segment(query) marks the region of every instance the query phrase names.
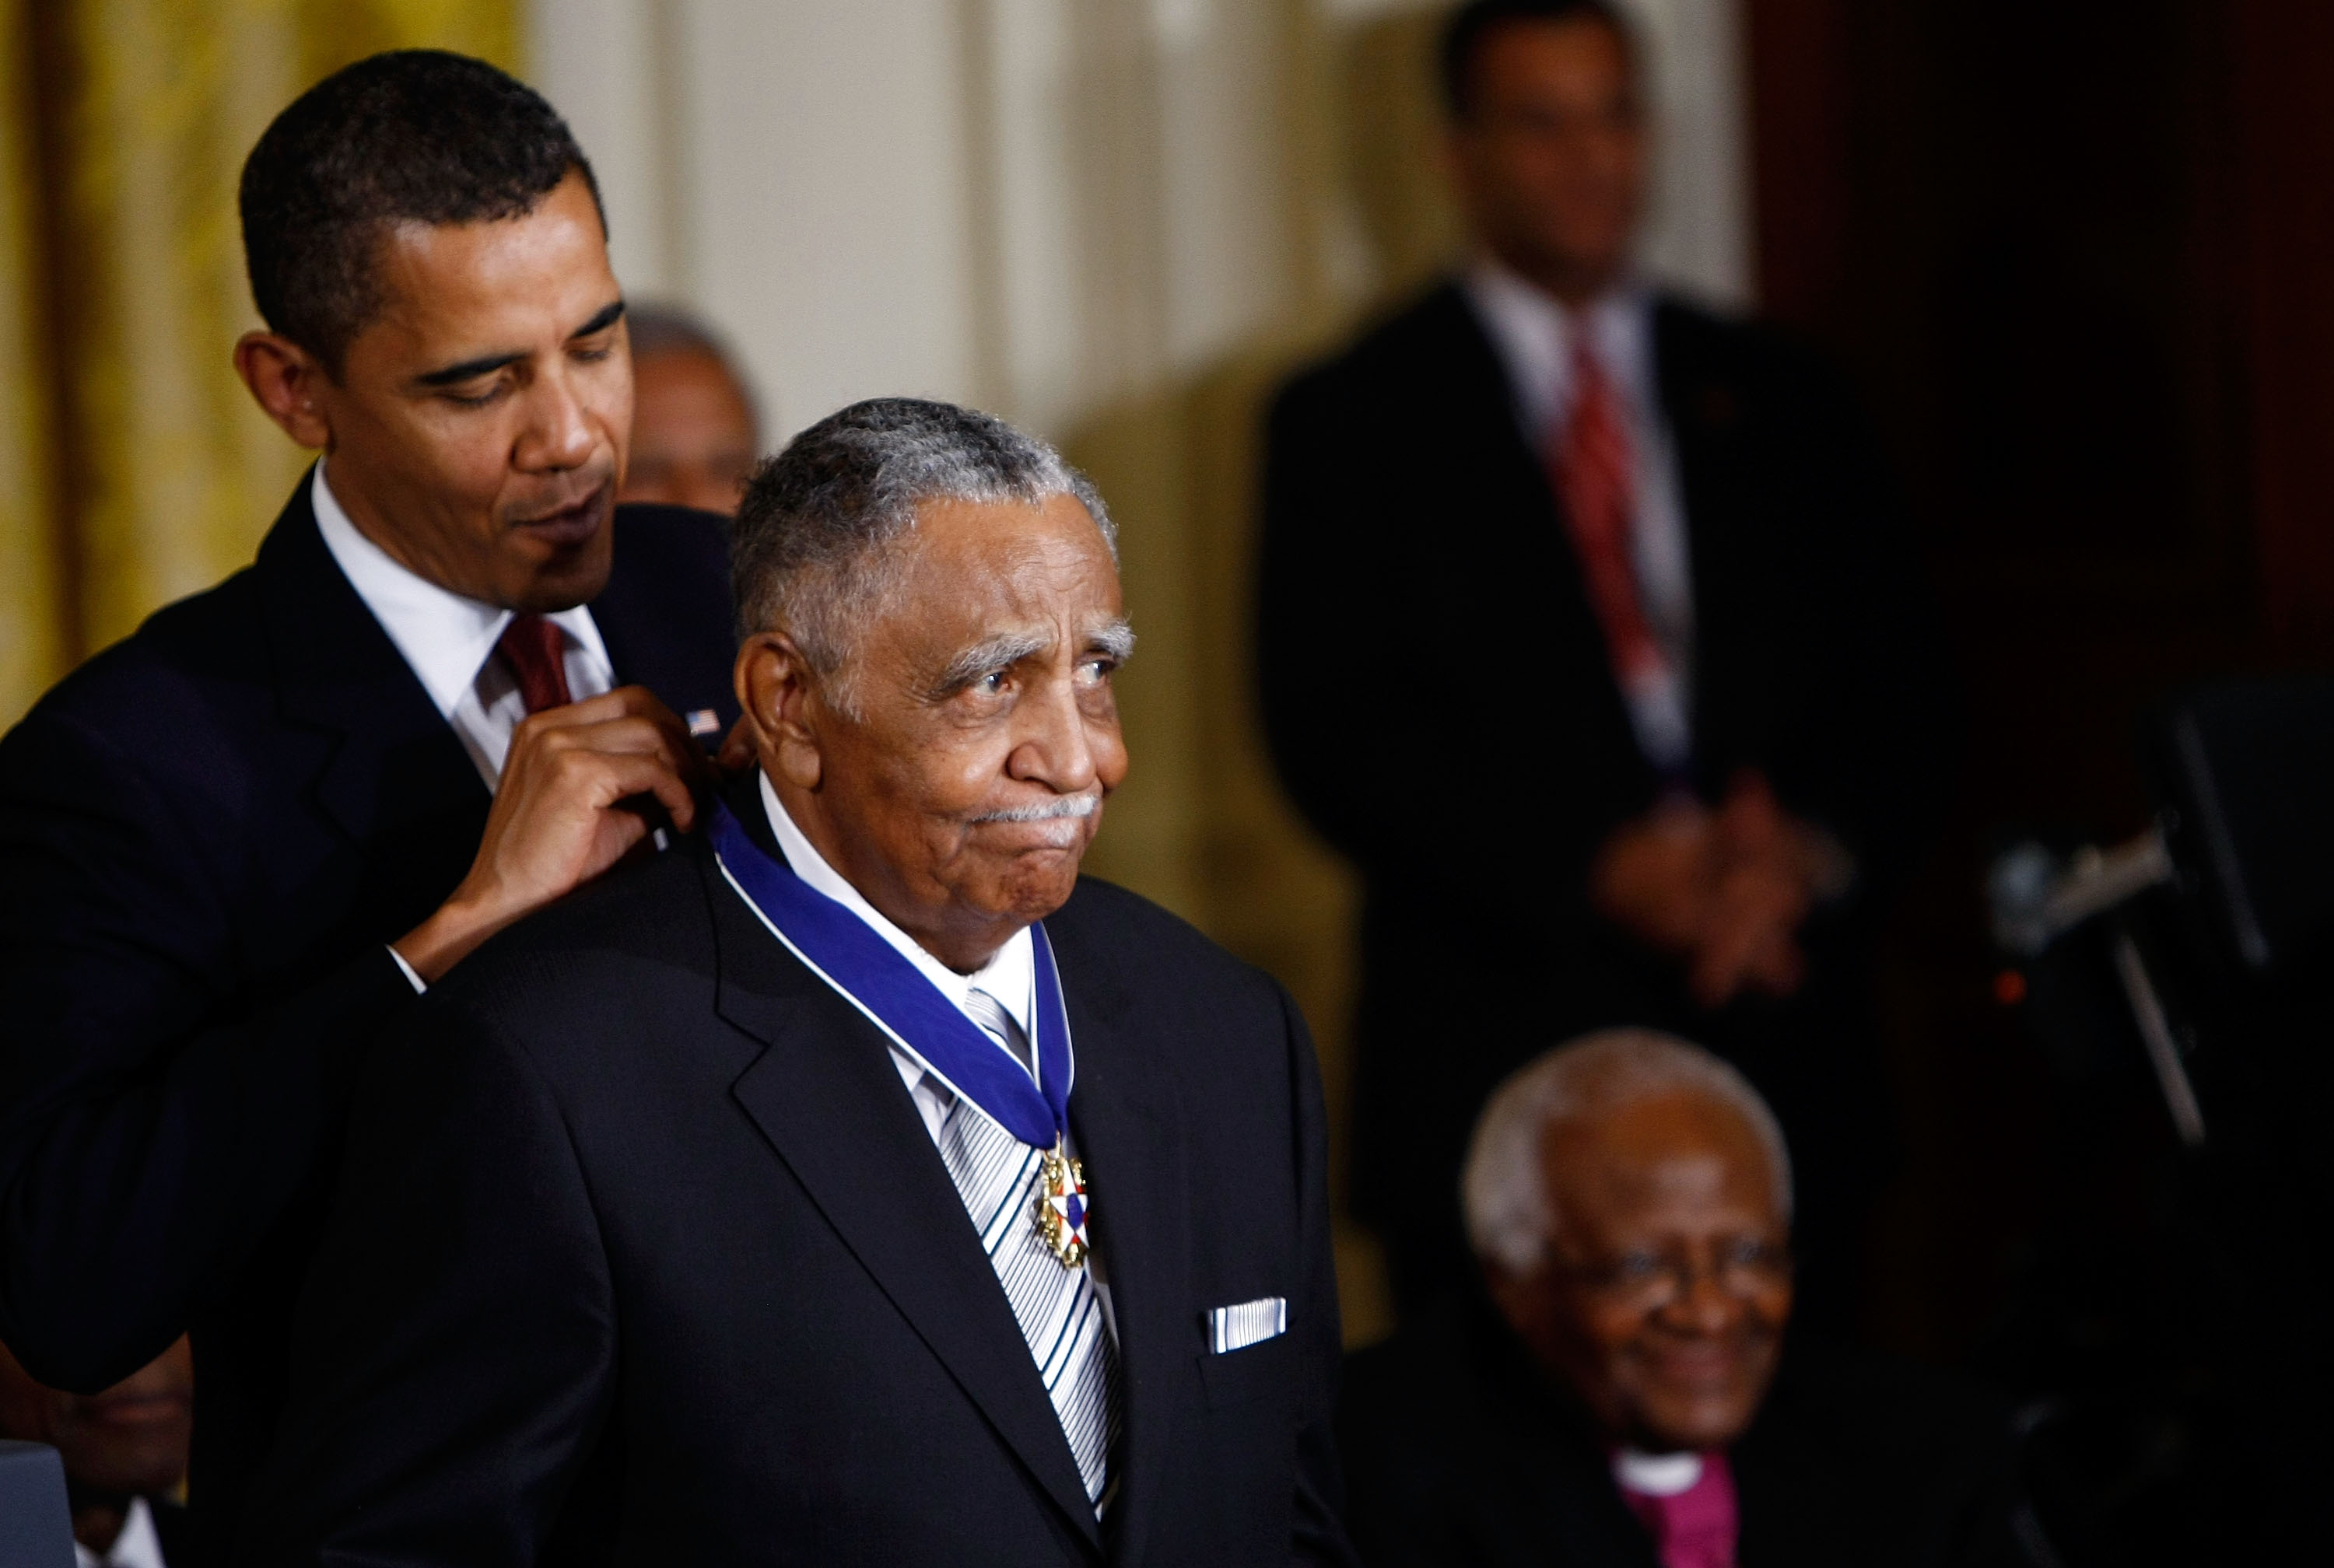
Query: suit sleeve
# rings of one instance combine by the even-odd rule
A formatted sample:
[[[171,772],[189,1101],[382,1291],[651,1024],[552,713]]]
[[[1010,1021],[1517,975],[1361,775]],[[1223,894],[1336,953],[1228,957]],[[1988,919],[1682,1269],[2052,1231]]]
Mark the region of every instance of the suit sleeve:
[[[1780,547],[1807,563],[1811,593],[1798,630],[1815,643],[1802,656],[1808,688],[1799,694],[1789,755],[1769,759],[1786,804],[1832,830],[1857,858],[1868,894],[1881,895],[1909,873],[1940,816],[1951,771],[1957,717],[1938,607],[1922,570],[1903,504],[1876,441],[1845,382],[1818,361],[1792,361],[1778,400],[1793,416],[1783,435],[1808,490]]]
[[[1943,817],[1957,746],[1960,710],[1949,667],[1942,613],[1922,568],[1904,510],[1875,443],[1851,403],[1837,415],[1855,453],[1854,476],[1866,521],[1860,565],[1873,589],[1842,597],[1861,617],[1850,636],[1861,657],[1845,664],[1861,676],[1861,687],[1852,700],[1865,718],[1869,742],[1860,757],[1860,807],[1851,826],[1857,851],[1876,892],[1884,893],[1907,878]]]
[[[36,715],[0,745],[0,1334],[33,1375],[50,1385],[91,1391],[119,1380],[159,1353],[223,1291],[295,1199],[319,1178],[338,1133],[358,1047],[385,1020],[412,1006],[412,991],[384,948],[369,951],[293,995],[257,1001],[236,991],[246,966],[217,859],[234,851],[139,763],[61,715]]]
[[[535,1563],[577,1476],[592,1458],[612,1402],[615,1325],[612,1281],[584,1177],[559,1105],[533,1063],[493,1019],[439,989],[373,1053],[360,1081],[342,1185],[294,1324],[291,1398],[275,1447],[258,1481],[236,1561],[261,1564],[458,1563],[485,1568]]]
[[[1341,381],[1318,372],[1287,389],[1271,409],[1267,431],[1258,634],[1262,709],[1271,752],[1290,796],[1316,831],[1346,855],[1366,864],[1387,821],[1397,818],[1396,787],[1403,775],[1381,753],[1390,717],[1429,711],[1418,659],[1394,656],[1360,669],[1371,649],[1385,648],[1403,620],[1385,574],[1404,552],[1394,551],[1367,454]]]
[[[1293,1512],[1292,1563],[1350,1565],[1356,1562],[1343,1526],[1344,1488],[1334,1425],[1342,1356],[1342,1336],[1329,1217],[1326,1104],[1310,1034],[1292,998],[1278,992],[1284,1018],[1296,1114],[1297,1189],[1300,1197],[1299,1272],[1303,1298],[1291,1303],[1291,1332],[1301,1335],[1307,1373],[1297,1407],[1297,1490]]]

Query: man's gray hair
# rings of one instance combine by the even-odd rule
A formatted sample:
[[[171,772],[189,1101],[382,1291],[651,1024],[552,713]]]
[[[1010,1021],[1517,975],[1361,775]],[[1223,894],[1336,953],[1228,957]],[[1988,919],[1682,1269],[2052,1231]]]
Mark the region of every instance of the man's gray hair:
[[[1048,445],[989,415],[938,401],[894,398],[854,403],[805,429],[756,472],[744,495],[732,530],[732,578],[740,636],[783,630],[821,677],[838,677],[853,656],[854,636],[892,586],[897,544],[915,527],[920,507],[931,502],[1011,503],[1035,507],[1065,494],[1082,503],[1116,559],[1115,530],[1098,490]],[[842,673],[834,697],[849,707],[849,676]]]
[[[1793,1204],[1789,1155],[1779,1123],[1765,1101],[1737,1070],[1702,1047],[1648,1029],[1613,1029],[1592,1034],[1551,1049],[1511,1075],[1494,1092],[1477,1121],[1461,1178],[1461,1195],[1470,1244],[1478,1256],[1519,1276],[1532,1273],[1546,1252],[1557,1218],[1546,1176],[1543,1141],[1554,1125],[1588,1121],[1645,1101],[1682,1092],[1698,1095],[1725,1105],[1742,1117],[1766,1150],[1777,1211],[1788,1219]]]

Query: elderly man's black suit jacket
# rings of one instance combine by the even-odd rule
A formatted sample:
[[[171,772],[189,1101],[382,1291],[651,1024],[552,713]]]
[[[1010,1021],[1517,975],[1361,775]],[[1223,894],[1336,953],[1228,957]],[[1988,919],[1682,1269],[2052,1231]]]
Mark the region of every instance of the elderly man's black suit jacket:
[[[0,1337],[44,1383],[91,1390],[126,1377],[191,1327],[200,1389],[192,1486],[198,1545],[215,1557],[280,1406],[291,1302],[307,1260],[360,1048],[416,998],[384,947],[429,915],[468,870],[490,799],[465,748],[323,544],[304,478],[248,570],[166,610],[61,683],[0,744]],[[725,726],[735,715],[726,561],[718,521],[670,508],[620,510],[613,575],[593,609],[619,681],[646,684],[678,712],[712,707]]]
[[[619,876],[516,928],[464,965],[376,1050],[358,1091],[345,1180],[298,1323],[292,1404],[239,1555],[249,1562],[984,1563],[1252,1563],[1345,1561],[1329,1419],[1340,1344],[1328,1239],[1322,1102],[1308,1035],[1285,993],[1151,904],[1091,880],[1048,922],[1076,1053],[1071,1117],[1094,1198],[1093,1234],[1114,1305],[1125,1400],[1114,1501],[1099,1526],[1013,1313],[880,1033],[770,936],[699,844]],[[1208,1352],[1205,1311],[1275,1295],[1289,1303],[1286,1334],[1227,1354]],[[736,793],[749,832],[767,833],[751,789]]]
[[[1649,1534],[1625,1506],[1612,1479],[1606,1448],[1574,1399],[1545,1379],[1481,1295],[1451,1302],[1353,1359],[1336,1422],[1353,1499],[1348,1523],[1366,1568],[1659,1568]],[[1917,1368],[1811,1343],[1792,1345],[1750,1429],[1728,1452],[1738,1494],[1740,1568],[2007,1568],[2026,1563],[2011,1522],[2015,1497],[2010,1412],[1987,1396]]]
[[[1682,482],[1696,622],[1696,788],[1715,802],[1739,768],[1761,768],[1788,808],[1828,826],[1860,861],[1863,897],[1811,927],[1811,984],[1789,1007],[1745,1003],[1712,1016],[1691,1004],[1679,965],[1650,954],[1591,912],[1586,871],[1609,832],[1654,803],[1661,784],[1637,747],[1551,484],[1519,429],[1506,371],[1462,293],[1446,284],[1288,385],[1271,410],[1259,627],[1263,708],[1281,778],[1311,822],[1365,876],[1355,1115],[1354,1206],[1392,1242],[1399,1291],[1413,1298],[1412,1270],[1464,1275],[1455,1198],[1458,1166],[1475,1111],[1505,1073],[1572,1034],[1613,1023],[1666,1026],[1726,1053],[1776,1101],[1802,1176],[1802,1241],[1820,1255],[1837,1189],[1873,1165],[1863,1141],[1879,1098],[1862,1024],[1864,915],[1913,849],[1941,785],[1937,668],[1928,620],[1875,455],[1836,380],[1774,333],[1664,299],[1654,310],[1656,373]]]

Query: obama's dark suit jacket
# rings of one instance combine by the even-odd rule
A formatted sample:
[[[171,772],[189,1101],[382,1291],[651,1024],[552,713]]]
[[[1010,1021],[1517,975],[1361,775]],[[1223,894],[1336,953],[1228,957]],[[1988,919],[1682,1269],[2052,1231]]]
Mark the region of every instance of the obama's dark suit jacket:
[[[1804,1284],[1822,1295],[1832,1242],[1886,1141],[1862,954],[1876,902],[1914,851],[1943,789],[1942,668],[1927,605],[1876,455],[1838,380],[1779,334],[1664,297],[1654,307],[1654,366],[1683,492],[1695,614],[1694,786],[1715,802],[1739,768],[1762,769],[1786,807],[1837,833],[1862,867],[1857,896],[1811,922],[1809,985],[1788,1006],[1748,1000],[1712,1015],[1687,998],[1680,965],[1650,953],[1596,916],[1587,895],[1589,861],[1614,828],[1653,805],[1663,784],[1639,751],[1545,466],[1522,438],[1506,372],[1463,293],[1446,284],[1287,386],[1269,418],[1259,638],[1264,715],[1283,781],[1310,822],[1364,872],[1352,1198],[1356,1212],[1385,1235],[1405,1302],[1468,1275],[1455,1199],[1459,1164],[1475,1112],[1504,1073],[1576,1032],[1615,1023],[1665,1026],[1731,1056],[1776,1105],[1800,1174]]]
[[[59,684],[0,743],[0,1337],[43,1383],[91,1391],[125,1378],[191,1328],[198,1385],[191,1495],[197,1558],[216,1561],[280,1406],[290,1312],[335,1158],[355,1059],[381,1025],[416,1001],[384,945],[417,925],[455,888],[476,853],[491,799],[466,750],[323,544],[304,479],[248,569],[161,612]],[[619,682],[646,684],[679,713],[710,707],[724,728],[735,717],[725,544],[718,520],[676,508],[619,508],[613,573],[592,608]]]
[[[1345,1562],[1330,1419],[1340,1342],[1329,1246],[1321,1094],[1307,1030],[1284,992],[1158,909],[1091,880],[1046,923],[1066,995],[1077,1067],[1070,1114],[1094,1198],[1093,1236],[1114,1307],[1124,1400],[1113,1502],[1098,1525],[1027,1345],[882,1034],[775,940],[696,842],[526,921],[464,963],[373,1054],[358,1090],[346,1173],[297,1326],[292,1404],[238,1555],[251,1563],[457,1562],[477,1568],[547,1562],[872,1564],[1270,1563]],[[1277,1295],[1288,1303],[1286,1333],[1229,1353],[1210,1352],[1206,1312]],[[775,853],[751,782],[732,793],[747,828]]]

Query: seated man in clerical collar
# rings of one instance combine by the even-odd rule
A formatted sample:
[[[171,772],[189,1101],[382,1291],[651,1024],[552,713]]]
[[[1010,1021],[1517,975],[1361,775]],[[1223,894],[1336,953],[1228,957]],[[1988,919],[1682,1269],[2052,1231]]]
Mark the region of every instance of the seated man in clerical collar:
[[[1355,1359],[1340,1418],[1355,1544],[1370,1564],[1561,1563],[1572,1568],[1738,1568],[2022,1562],[2010,1523],[2010,1427],[1990,1403],[1910,1369],[1784,1341],[1792,1304],[1790,1159],[1773,1113],[1739,1073],[1702,1049],[1647,1031],[1606,1031],[1548,1053],[1509,1078],[1488,1102],[1473,1136],[1462,1185],[1466,1226],[1486,1289]]]

